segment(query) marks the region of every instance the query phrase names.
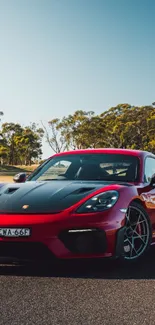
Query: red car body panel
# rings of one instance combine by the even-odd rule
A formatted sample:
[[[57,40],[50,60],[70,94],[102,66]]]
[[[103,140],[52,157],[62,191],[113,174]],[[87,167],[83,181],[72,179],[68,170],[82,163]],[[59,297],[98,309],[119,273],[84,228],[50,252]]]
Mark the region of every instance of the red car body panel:
[[[61,153],[51,156],[64,156],[68,154],[76,155],[77,154],[94,153],[92,154],[100,153],[119,154],[135,156],[139,158],[140,165],[139,176],[139,181],[135,183],[131,183],[127,186],[119,184],[110,184],[93,192],[72,206],[58,213],[27,214],[23,213],[19,214],[3,213],[0,216],[0,228],[5,227],[26,227],[31,228],[31,236],[27,238],[16,238],[0,237],[0,245],[3,243],[40,243],[47,247],[54,256],[61,259],[111,257],[116,255],[116,244],[118,231],[124,227],[125,221],[126,210],[131,202],[136,200],[141,203],[146,210],[150,218],[152,226],[153,243],[155,238],[155,188],[153,188],[149,185],[144,183],[144,166],[146,155],[155,158],[155,156],[149,153],[136,150],[116,149],[88,149],[86,150],[79,150]],[[103,253],[101,252],[88,254],[84,253],[75,253],[68,249],[60,238],[59,234],[64,231],[70,229],[99,229],[104,231],[106,238],[106,249]],[[111,209],[101,212],[86,213],[80,214],[76,213],[77,208],[94,195],[108,191],[109,190],[115,190],[119,191],[119,198],[115,205]]]

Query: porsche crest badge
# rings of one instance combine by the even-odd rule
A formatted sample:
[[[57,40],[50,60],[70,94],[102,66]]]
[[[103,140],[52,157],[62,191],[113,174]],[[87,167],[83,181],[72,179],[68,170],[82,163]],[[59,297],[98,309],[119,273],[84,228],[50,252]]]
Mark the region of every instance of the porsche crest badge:
[[[29,205],[23,205],[22,209],[24,209],[24,210],[29,208]]]

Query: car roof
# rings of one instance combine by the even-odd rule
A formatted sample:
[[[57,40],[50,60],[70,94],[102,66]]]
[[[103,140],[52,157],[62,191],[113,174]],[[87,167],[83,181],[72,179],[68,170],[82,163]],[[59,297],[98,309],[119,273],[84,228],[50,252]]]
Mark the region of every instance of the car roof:
[[[100,154],[104,153],[111,154],[119,154],[135,156],[139,157],[152,156],[154,159],[155,157],[155,155],[149,152],[140,150],[127,149],[113,148],[96,148],[98,149],[93,148],[94,149],[90,148],[86,149],[81,149],[69,151],[66,151],[54,154],[52,157],[55,156],[69,155],[84,154],[90,154],[88,153],[96,154],[96,153]]]

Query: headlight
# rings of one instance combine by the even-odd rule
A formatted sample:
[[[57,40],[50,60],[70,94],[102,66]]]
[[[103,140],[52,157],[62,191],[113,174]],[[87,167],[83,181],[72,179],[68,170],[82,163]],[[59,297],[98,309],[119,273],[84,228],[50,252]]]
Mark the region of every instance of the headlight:
[[[116,191],[106,191],[108,192],[101,193],[97,195],[94,196],[88,200],[82,205],[78,208],[76,212],[79,213],[99,212],[102,211],[109,209],[114,206],[114,205],[117,201],[119,196],[119,193]]]

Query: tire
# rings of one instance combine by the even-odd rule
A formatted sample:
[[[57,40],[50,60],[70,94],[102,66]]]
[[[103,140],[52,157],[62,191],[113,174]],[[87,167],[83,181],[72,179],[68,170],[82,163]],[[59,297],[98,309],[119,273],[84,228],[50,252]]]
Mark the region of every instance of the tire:
[[[129,206],[126,215],[126,227],[124,237],[124,254],[121,260],[126,263],[133,263],[139,261],[144,258],[148,251],[151,245],[152,239],[152,228],[151,224],[150,219],[146,211],[141,204],[140,204],[136,202],[132,202]]]

